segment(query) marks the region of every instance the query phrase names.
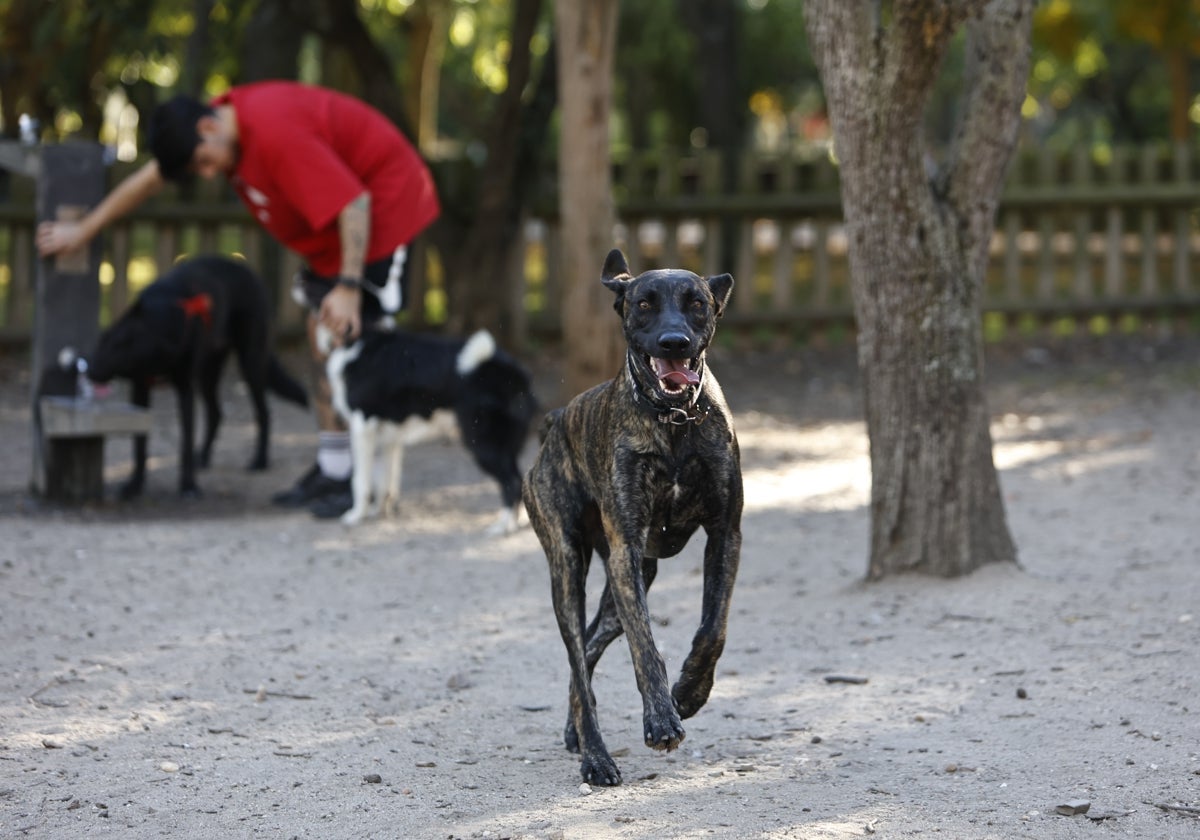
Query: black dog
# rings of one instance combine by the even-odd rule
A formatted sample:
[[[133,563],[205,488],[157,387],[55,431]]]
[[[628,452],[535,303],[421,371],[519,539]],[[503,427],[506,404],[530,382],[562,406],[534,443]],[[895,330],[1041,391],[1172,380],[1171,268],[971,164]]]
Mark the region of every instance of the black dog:
[[[221,257],[199,257],[182,262],[142,291],[132,306],[102,334],[95,352],[88,359],[88,377],[98,383],[121,377],[131,382],[131,403],[149,407],[152,384],[166,380],[176,390],[181,428],[179,491],[186,496],[199,494],[194,469],[209,466],[212,447],[222,417],[217,392],[223,367],[230,350],[235,352],[252,401],[258,432],[254,454],[247,468],[257,470],[267,468],[270,420],[265,393],[267,389],[301,406],[308,405],[304,388],[288,375],[270,349],[268,302],[264,284],[245,263]],[[132,498],[142,491],[145,477],[146,437],[134,438],[134,469],[131,477],[121,490],[122,498]],[[194,455],[194,384],[198,382],[205,409],[206,431],[199,453]]]
[[[644,706],[644,741],[652,749],[673,750],[686,736],[680,720],[696,713],[708,699],[718,658],[723,651],[730,600],[740,556],[743,497],[739,452],[729,410],[715,377],[705,367],[705,353],[732,290],[733,278],[727,274],[704,278],[683,270],[655,270],[631,277],[621,251],[613,250],[606,259],[601,282],[615,293],[628,347],[622,374],[580,395],[548,418],[543,443],[525,484],[524,503],[549,561],[554,609],[571,668],[570,715],[564,735],[568,750],[582,753],[582,779],[597,785],[617,785],[622,778],[601,737],[590,676],[606,647],[624,631],[627,637]],[[658,560],[678,554],[699,526],[707,533],[701,622],[679,679],[669,692],[665,665],[652,637],[646,594],[657,573]],[[585,584],[593,549],[604,559],[607,579],[594,619],[585,629]]]
[[[353,505],[342,517],[343,524],[354,525],[379,508],[389,515],[398,505],[404,444],[416,442],[437,410],[453,410],[462,441],[481,469],[499,482],[503,507],[492,532],[507,532],[516,529],[522,482],[517,460],[537,407],[528,373],[518,362],[498,348],[489,332],[479,331],[467,340],[394,331],[369,331],[351,346],[328,349],[329,334],[321,329],[319,339],[328,350],[327,372],[335,407],[350,426],[353,467]],[[382,443],[387,450],[387,474],[381,487],[373,486],[376,445]]]

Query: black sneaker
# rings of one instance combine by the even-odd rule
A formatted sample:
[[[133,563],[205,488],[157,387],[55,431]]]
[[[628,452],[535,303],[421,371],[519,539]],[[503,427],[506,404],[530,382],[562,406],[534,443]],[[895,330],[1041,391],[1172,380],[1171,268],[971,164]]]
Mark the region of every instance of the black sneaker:
[[[273,504],[284,507],[303,507],[332,492],[349,491],[350,484],[348,479],[337,480],[325,476],[320,470],[318,466],[314,464],[296,483],[292,488],[274,495],[271,500]]]
[[[331,491],[314,500],[310,505],[309,510],[316,519],[333,519],[338,518],[353,506],[353,494],[347,479],[345,488]]]

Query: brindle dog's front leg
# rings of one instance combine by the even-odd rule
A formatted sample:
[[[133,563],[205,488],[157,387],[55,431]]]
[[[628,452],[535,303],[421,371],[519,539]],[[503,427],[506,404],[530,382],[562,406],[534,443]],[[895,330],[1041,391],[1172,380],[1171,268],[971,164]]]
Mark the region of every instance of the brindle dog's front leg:
[[[739,563],[741,542],[739,509],[737,517],[708,532],[704,562],[704,581],[701,623],[693,639],[691,650],[682,667],[680,677],[673,688],[672,695],[680,716],[685,719],[695,714],[706,702],[713,685],[716,664],[724,648],[731,596]]]
[[[590,679],[598,662],[609,645],[624,632],[617,612],[610,585],[606,582],[596,613],[585,634],[587,668]],[[564,743],[569,751],[578,753],[580,749],[573,716],[568,718],[564,733]],[[654,558],[644,558],[643,563],[643,580],[647,593],[656,576],[659,562]]]
[[[567,727],[578,735],[574,746],[581,754],[581,773],[584,780],[596,785],[613,786],[621,784],[621,774],[605,745],[599,727],[589,670],[586,663],[584,636],[585,608],[585,585],[588,563],[577,545],[568,539],[557,539],[547,550],[550,569],[553,604],[561,635],[566,648],[571,672],[570,697],[570,718],[573,723]],[[573,746],[568,740],[568,750]]]
[[[665,664],[653,640],[642,569],[645,528],[637,523],[620,522],[604,512],[604,525],[609,538],[611,553],[607,563],[607,576],[620,622],[625,632],[631,653],[638,686],[643,700],[644,740],[647,746],[661,750],[674,750],[686,735],[669,692]],[[631,519],[628,508],[624,513],[625,519]],[[630,532],[637,536],[630,539]]]

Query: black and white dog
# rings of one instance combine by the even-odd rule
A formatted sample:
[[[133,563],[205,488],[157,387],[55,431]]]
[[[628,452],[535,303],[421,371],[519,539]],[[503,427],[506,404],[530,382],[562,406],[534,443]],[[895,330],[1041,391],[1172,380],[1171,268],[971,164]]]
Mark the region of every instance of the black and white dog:
[[[532,393],[530,375],[519,363],[498,347],[490,333],[483,329],[466,339],[392,331],[367,330],[358,341],[344,347],[333,347],[329,331],[319,327],[318,344],[328,355],[326,368],[335,408],[350,426],[353,505],[342,517],[343,524],[354,525],[373,514],[393,515],[398,507],[404,446],[423,440],[436,425],[435,412],[452,411],[462,442],[480,468],[499,483],[503,509],[488,533],[507,533],[516,529],[523,481],[517,463],[538,404]],[[385,457],[378,484],[375,469],[377,453]]]

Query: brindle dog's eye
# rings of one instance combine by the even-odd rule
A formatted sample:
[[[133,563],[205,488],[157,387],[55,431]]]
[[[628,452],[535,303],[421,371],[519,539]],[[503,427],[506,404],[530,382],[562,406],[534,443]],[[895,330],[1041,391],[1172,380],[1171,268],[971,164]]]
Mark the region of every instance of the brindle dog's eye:
[[[643,299],[638,302],[638,308],[643,311],[651,310],[651,303],[647,300]]]
[[[691,308],[695,310],[702,310],[704,307],[704,302],[702,298],[695,298],[691,304]]]

